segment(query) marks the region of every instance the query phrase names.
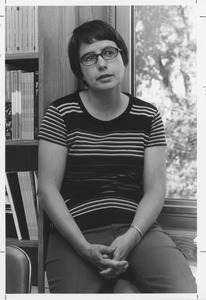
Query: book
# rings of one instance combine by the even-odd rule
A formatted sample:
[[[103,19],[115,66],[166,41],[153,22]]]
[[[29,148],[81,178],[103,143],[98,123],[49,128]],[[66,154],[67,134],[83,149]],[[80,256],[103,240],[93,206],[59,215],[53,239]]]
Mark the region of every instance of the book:
[[[6,35],[5,33],[6,40],[5,47],[6,53],[21,53],[38,52],[38,7],[32,6],[5,6],[5,17],[6,21],[5,23]]]
[[[16,140],[17,138],[17,104],[16,106],[17,102],[17,85],[16,70],[12,70],[11,73],[11,96],[12,118],[12,139]]]
[[[5,104],[5,130],[6,140],[11,140],[12,138],[12,108],[11,103],[10,101],[6,101]]]
[[[21,95],[21,80],[22,76],[21,75],[22,71],[21,70],[17,70],[17,107],[18,105],[17,112],[17,118],[18,134],[17,138],[20,139],[22,139],[22,111],[21,104],[22,106]]]
[[[19,7],[17,6],[12,6],[12,51],[13,53],[17,53],[19,50],[19,19]]]
[[[13,218],[18,239],[21,240],[22,238],[22,237],[21,233],[18,219],[17,214],[16,212],[14,203],[12,195],[9,184],[7,177],[5,179],[5,185],[6,195],[8,195],[8,200],[10,204]]]
[[[14,140],[37,139],[38,133],[38,104],[39,98],[38,67],[35,67],[33,72],[29,72],[22,70],[7,70],[5,78],[5,118],[6,138],[7,140],[12,139]]]
[[[38,6],[35,6],[34,9],[34,34],[35,44],[34,42],[35,46],[35,50],[33,51],[37,52],[39,51],[38,42]]]
[[[26,120],[26,112],[25,108],[26,94],[26,88],[25,81],[26,83],[25,78],[26,74],[27,73],[23,72],[21,74],[21,127],[22,131],[21,136],[23,140],[26,139],[26,125],[27,127]]]
[[[25,211],[26,219],[29,235],[30,240],[38,240],[38,227],[37,218],[36,197],[36,193],[34,188],[33,177],[32,172],[27,171],[25,172],[17,172],[20,186],[24,209]]]
[[[38,79],[39,73],[38,68],[35,68],[34,73],[34,139],[37,139],[38,137],[38,118],[39,102],[39,83]]]
[[[12,53],[13,48],[12,47],[12,7],[10,6],[6,6],[6,12],[5,10],[6,18],[6,24],[5,22],[6,28],[6,53]]]
[[[5,221],[6,237],[13,238],[19,239],[18,238],[17,233],[15,225],[14,218],[12,212],[11,206],[9,202],[7,190],[5,187],[5,210],[6,216]]]
[[[9,201],[11,206],[14,219],[18,237],[18,239],[29,239],[29,235],[27,225],[25,213],[22,199],[20,187],[18,177],[16,172],[8,172],[10,173],[6,173],[6,186],[9,198]]]
[[[36,200],[37,214],[39,214],[39,207],[38,192],[38,172],[36,171],[33,172],[34,180],[34,184],[36,196]]]
[[[11,90],[10,85],[11,81],[9,77],[10,77],[10,72],[6,70],[5,73],[5,130],[6,140],[11,140],[12,138],[12,113],[11,98],[11,94],[10,96]]]
[[[33,72],[29,72],[28,75],[28,100],[27,98],[28,104],[28,138],[30,139],[34,139],[34,74]]]
[[[34,42],[35,44],[35,15],[34,6],[29,6],[28,9],[28,17],[29,25],[28,30],[29,34],[28,39],[28,50],[29,52],[33,52],[35,51],[35,47]]]

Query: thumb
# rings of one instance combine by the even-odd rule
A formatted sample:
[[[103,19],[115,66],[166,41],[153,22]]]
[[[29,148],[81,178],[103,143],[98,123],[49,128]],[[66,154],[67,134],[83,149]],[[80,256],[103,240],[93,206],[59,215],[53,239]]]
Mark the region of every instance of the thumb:
[[[110,247],[105,246],[102,250],[103,256],[105,256],[106,259],[106,256],[110,256],[114,253],[115,249],[115,247],[112,247],[108,246]]]

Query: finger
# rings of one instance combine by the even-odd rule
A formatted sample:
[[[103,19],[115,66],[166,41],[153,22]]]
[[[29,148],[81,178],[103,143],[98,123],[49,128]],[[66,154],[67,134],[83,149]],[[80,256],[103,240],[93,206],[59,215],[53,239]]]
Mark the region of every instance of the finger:
[[[107,266],[112,268],[114,269],[125,268],[123,267],[128,266],[128,262],[126,261],[120,261],[112,259],[108,259],[107,262]]]
[[[118,275],[116,275],[116,271],[115,270],[111,268],[108,268],[100,272],[100,275],[106,278],[114,278]]]
[[[102,248],[101,251],[103,255],[108,255],[106,256],[111,257],[111,254],[112,256],[115,250],[115,247],[106,247],[106,246]]]
[[[100,275],[106,278],[115,278],[126,271],[127,269],[127,267],[117,270],[111,269],[113,268],[108,268],[100,272]]]

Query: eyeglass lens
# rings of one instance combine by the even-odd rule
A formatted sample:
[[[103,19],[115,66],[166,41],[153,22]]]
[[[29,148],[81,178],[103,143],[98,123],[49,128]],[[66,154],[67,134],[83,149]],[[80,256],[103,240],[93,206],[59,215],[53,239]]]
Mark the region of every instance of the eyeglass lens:
[[[88,66],[95,64],[97,61],[99,56],[103,57],[103,59],[108,60],[114,59],[117,55],[119,51],[119,49],[114,47],[108,47],[104,49],[103,49],[101,53],[97,54],[89,54],[89,53],[84,55],[80,58],[80,62],[81,61],[83,65]]]

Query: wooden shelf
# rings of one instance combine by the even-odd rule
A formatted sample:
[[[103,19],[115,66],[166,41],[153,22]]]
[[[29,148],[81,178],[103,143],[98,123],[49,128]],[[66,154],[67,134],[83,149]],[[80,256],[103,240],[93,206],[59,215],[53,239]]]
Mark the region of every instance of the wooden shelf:
[[[6,140],[6,146],[30,146],[34,145],[34,146],[38,145],[38,140]]]
[[[9,245],[14,245],[20,247],[38,247],[38,241],[36,240],[18,240],[14,238],[6,238],[6,243],[7,247]]]
[[[19,141],[11,141],[10,143],[6,144],[6,172],[28,171],[36,171],[38,168],[38,141],[31,141]]]
[[[29,60],[34,59],[38,59],[39,57],[39,53],[37,52],[32,52],[30,53],[8,53],[5,55],[5,59],[8,60],[22,60],[31,59]]]

